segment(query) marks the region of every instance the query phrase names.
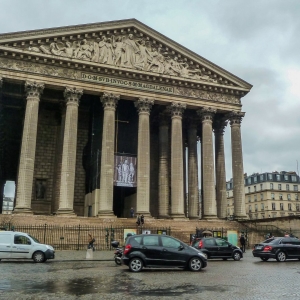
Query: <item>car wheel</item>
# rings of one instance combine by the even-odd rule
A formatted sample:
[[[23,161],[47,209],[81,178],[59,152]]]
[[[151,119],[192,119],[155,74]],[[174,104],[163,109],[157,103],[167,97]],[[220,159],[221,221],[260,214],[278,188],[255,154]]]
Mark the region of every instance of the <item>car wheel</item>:
[[[259,258],[263,261],[268,261],[270,259],[265,257],[261,257]]]
[[[143,263],[141,259],[139,258],[135,258],[131,259],[129,263],[129,267],[130,271],[135,272],[139,272],[141,271],[143,267]]]
[[[284,262],[286,259],[286,254],[283,252],[281,251],[277,254],[276,259],[276,260],[280,262]]]
[[[38,251],[34,253],[32,259],[33,257],[34,262],[37,263],[41,263],[45,261],[45,254],[43,252],[39,251]]]
[[[233,258],[235,261],[239,261],[241,258],[241,254],[237,251],[233,253]]]
[[[201,259],[197,257],[193,257],[189,262],[189,269],[192,271],[197,272],[195,271],[200,271],[202,267],[202,263]]]

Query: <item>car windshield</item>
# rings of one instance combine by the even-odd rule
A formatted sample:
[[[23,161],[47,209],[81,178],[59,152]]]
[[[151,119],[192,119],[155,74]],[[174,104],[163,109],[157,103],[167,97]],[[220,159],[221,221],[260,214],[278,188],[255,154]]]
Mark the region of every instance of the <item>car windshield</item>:
[[[33,242],[40,243],[36,238],[28,234],[29,237],[35,241]]]

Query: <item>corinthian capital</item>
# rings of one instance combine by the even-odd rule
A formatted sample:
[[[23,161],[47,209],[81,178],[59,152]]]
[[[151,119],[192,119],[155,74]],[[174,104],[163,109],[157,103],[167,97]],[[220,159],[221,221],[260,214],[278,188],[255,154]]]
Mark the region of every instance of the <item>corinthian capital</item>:
[[[228,123],[227,119],[224,115],[223,117],[217,118],[218,119],[214,120],[213,125],[213,129],[215,133],[224,134],[224,131]]]
[[[100,99],[104,108],[114,109],[115,111],[117,104],[118,100],[120,99],[120,95],[118,95],[110,93],[104,93]]]
[[[216,113],[216,109],[203,107],[204,108],[199,109],[197,112],[197,114],[201,117],[202,121],[207,120],[208,120],[212,121],[214,117],[214,116]]]
[[[137,109],[139,114],[140,113],[145,112],[150,114],[151,108],[154,103],[154,100],[146,98],[139,98],[139,100],[135,102],[135,106]]]
[[[83,90],[70,87],[66,87],[64,92],[64,96],[68,104],[73,103],[79,105],[79,101],[83,93]]]
[[[26,94],[28,98],[40,98],[40,96],[42,93],[44,88],[44,84],[42,83],[37,82],[33,81],[34,82],[28,81],[26,81],[25,84],[25,88]]]
[[[186,105],[185,103],[173,102],[172,103],[170,107],[169,105],[169,110],[171,114],[172,117],[178,116],[176,117],[182,117],[182,115],[185,109],[186,109]]]
[[[231,126],[235,124],[236,124],[240,125],[244,116],[245,116],[245,112],[232,112],[227,115],[227,116],[230,122],[230,124]]]

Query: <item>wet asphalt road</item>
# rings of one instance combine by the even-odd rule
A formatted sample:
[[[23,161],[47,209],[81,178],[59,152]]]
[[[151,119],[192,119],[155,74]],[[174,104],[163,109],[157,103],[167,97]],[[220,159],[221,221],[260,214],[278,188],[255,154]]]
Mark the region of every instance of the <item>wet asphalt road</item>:
[[[131,273],[126,266],[119,267],[115,265],[114,261],[108,261],[111,251],[104,259],[95,261],[57,259],[48,261],[43,264],[35,264],[30,261],[0,261],[0,299],[33,299],[117,299],[174,299],[240,299],[300,299],[300,260],[295,260],[279,263],[274,260],[263,262],[259,259],[252,257],[251,251],[247,251],[244,258],[238,262],[231,260],[226,261],[218,260],[209,260],[207,268],[195,273],[178,269],[145,269],[140,273]]]

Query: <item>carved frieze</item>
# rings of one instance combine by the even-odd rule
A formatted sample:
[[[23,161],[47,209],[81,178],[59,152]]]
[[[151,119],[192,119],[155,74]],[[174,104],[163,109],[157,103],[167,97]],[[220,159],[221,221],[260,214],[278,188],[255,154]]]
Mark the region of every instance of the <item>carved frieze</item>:
[[[128,87],[129,88],[139,89],[171,94],[197,99],[241,105],[241,102],[239,97],[235,95],[218,93],[191,88],[167,86],[157,84],[145,83],[134,80],[119,80],[115,78],[106,76],[89,74],[76,70],[33,62],[16,60],[0,57],[0,68],[33,73],[64,78],[97,82],[105,84]]]
[[[49,55],[81,60],[103,64],[119,66],[125,68],[138,70],[148,72],[148,71],[161,74],[179,77],[207,82],[218,83],[218,80],[210,75],[203,72],[197,64],[187,63],[188,60],[180,55],[176,56],[172,50],[163,48],[151,42],[146,38],[137,38],[131,33],[127,35],[117,35],[105,36],[89,39],[79,39],[75,41],[64,41],[47,43],[35,46],[29,46],[27,49],[32,52],[41,53]]]

